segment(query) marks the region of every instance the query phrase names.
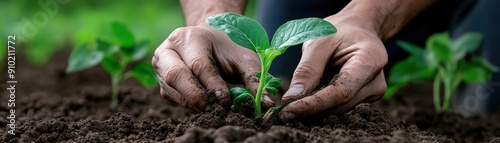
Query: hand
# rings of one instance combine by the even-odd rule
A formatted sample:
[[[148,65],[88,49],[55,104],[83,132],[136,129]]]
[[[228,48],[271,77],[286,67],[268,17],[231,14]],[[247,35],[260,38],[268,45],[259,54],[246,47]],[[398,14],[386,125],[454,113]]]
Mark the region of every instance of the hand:
[[[306,116],[318,113],[327,110],[336,113],[341,113],[349,110],[358,104],[364,102],[372,102],[381,98],[386,90],[386,85],[383,72],[383,68],[388,60],[385,48],[376,30],[371,29],[356,18],[334,15],[324,19],[335,25],[338,30],[336,34],[324,38],[308,41],[303,44],[303,52],[301,60],[294,73],[289,89],[282,98],[282,103],[289,103],[280,111],[280,118],[286,121],[301,116]],[[341,70],[331,81],[329,85],[317,91],[315,91],[326,68],[332,68],[336,66],[342,66]]]
[[[152,63],[155,68],[159,78],[161,89],[161,96],[169,100],[171,100],[189,109],[196,111],[201,111],[205,109],[209,100],[215,99],[221,104],[227,105],[231,103],[231,98],[225,79],[238,83],[243,83],[255,93],[258,86],[258,80],[255,76],[260,69],[259,59],[256,54],[252,51],[236,45],[231,41],[225,33],[215,30],[205,24],[200,26],[191,26],[176,29],[156,50],[153,58]]]

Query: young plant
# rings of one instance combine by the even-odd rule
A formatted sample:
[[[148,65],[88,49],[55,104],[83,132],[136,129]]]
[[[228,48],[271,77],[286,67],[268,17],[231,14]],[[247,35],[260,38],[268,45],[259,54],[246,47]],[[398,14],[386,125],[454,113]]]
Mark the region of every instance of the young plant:
[[[492,73],[498,71],[497,67],[480,57],[465,58],[467,54],[476,51],[480,44],[482,36],[478,33],[466,33],[454,40],[450,40],[449,34],[445,32],[432,35],[427,41],[425,49],[407,42],[399,41],[396,43],[411,54],[408,58],[394,65],[389,76],[387,91],[384,98],[389,98],[401,87],[410,82],[419,82],[434,79],[433,86],[433,97],[435,109],[438,111],[447,110],[450,106],[451,98],[458,85],[463,82],[468,83],[481,83],[485,82],[491,78]],[[441,87],[444,87],[444,96],[441,96]]]
[[[112,102],[111,106],[114,107],[118,104],[118,94],[119,84],[123,81],[131,77],[133,77],[139,81],[142,85],[148,88],[154,87],[157,83],[157,79],[155,71],[150,62],[146,61],[140,61],[145,57],[148,52],[148,42],[145,41],[141,42],[136,42],[133,34],[124,24],[115,22],[111,24],[111,35],[106,39],[113,42],[106,42],[100,39],[96,40],[94,43],[84,44],[74,49],[69,57],[69,63],[65,73],[72,73],[90,68],[101,63],[103,69],[111,75],[112,91]],[[127,66],[132,63],[134,63],[130,70],[127,70]]]
[[[256,52],[261,62],[261,72],[257,73],[256,75],[259,80],[259,85],[255,96],[253,96],[248,88],[236,87],[231,89],[231,93],[234,98],[233,104],[238,104],[250,98],[253,102],[256,116],[262,117],[261,110],[261,97],[264,89],[271,94],[277,94],[278,88],[282,86],[282,80],[272,76],[268,71],[274,58],[282,54],[291,46],[297,45],[311,39],[323,37],[331,35],[336,32],[336,28],[330,23],[319,18],[307,18],[289,21],[279,27],[274,35],[271,43],[269,45],[269,38],[264,28],[258,23],[250,18],[233,13],[224,13],[216,15],[207,18],[206,21],[210,26],[226,33],[232,41],[238,45]],[[279,108],[277,107],[272,107],[264,116],[264,119],[271,110]]]

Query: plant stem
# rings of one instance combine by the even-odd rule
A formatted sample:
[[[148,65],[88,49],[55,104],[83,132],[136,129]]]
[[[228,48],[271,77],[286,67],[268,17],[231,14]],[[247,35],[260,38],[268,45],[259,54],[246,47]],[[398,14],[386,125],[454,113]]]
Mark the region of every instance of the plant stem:
[[[450,107],[451,101],[452,96],[456,88],[459,84],[461,81],[461,76],[457,71],[457,66],[456,62],[450,62],[447,64],[446,71],[446,76],[445,74],[447,80],[444,81],[445,91],[444,101],[443,106],[442,105],[443,110],[447,110]]]
[[[121,72],[119,72],[117,73],[112,75],[112,102],[111,107],[113,108],[117,106],[118,104],[118,96],[119,86],[121,79]]]
[[[433,85],[433,94],[434,104],[436,111],[441,111],[440,94],[440,87],[441,79],[440,74],[436,74],[436,75]]]
[[[257,90],[257,92],[255,96],[254,105],[256,116],[261,117],[262,114],[261,109],[261,102],[260,102],[263,91],[265,87],[266,82],[265,81],[269,69],[274,58],[283,53],[279,52],[281,51],[273,50],[275,51],[271,50],[267,49],[268,50],[257,51],[257,53],[259,57],[261,65],[261,74],[259,80],[259,86]]]
[[[267,112],[266,110],[266,112],[263,117],[263,118],[267,120],[267,119],[271,112],[275,111],[276,110],[280,108],[278,107],[271,107],[270,110],[269,108]]]
[[[262,64],[261,67],[261,74],[259,79],[259,84],[255,98],[254,103],[255,112],[256,116],[261,117],[261,101],[260,103],[261,98],[264,88],[265,85],[264,80],[265,79],[267,75],[268,69],[264,67],[264,64]]]
[[[444,87],[445,87],[445,91],[443,92],[445,92],[444,101],[442,108],[443,110],[447,110],[449,107],[452,90],[451,92],[451,86],[445,82]]]
[[[112,81],[112,102],[111,107],[113,108],[117,106],[119,101],[118,98],[118,96],[119,86],[122,81],[130,77],[131,75],[131,73],[129,72],[125,73],[125,75],[123,74],[126,66],[127,66],[128,62],[128,60],[124,59],[123,58],[120,62],[120,66],[123,67],[122,69],[111,75]],[[122,77],[125,76],[125,78]]]

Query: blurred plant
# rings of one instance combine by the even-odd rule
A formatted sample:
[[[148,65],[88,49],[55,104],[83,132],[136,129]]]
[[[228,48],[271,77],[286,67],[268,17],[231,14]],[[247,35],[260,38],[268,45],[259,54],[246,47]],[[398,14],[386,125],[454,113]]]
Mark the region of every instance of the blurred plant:
[[[149,60],[141,61],[147,54],[149,49],[147,48],[148,42],[144,41],[140,42],[136,42],[135,38],[131,31],[122,23],[115,22],[111,24],[111,33],[104,39],[98,39],[94,42],[77,47],[71,53],[68,66],[65,73],[72,73],[90,68],[100,63],[104,69],[106,71],[111,75],[112,87],[112,107],[115,107],[118,103],[118,94],[119,84],[123,81],[133,76],[137,80],[144,86],[148,88],[156,86],[157,82],[156,73]],[[136,63],[130,68],[127,72],[127,66],[132,63]]]
[[[397,44],[410,53],[410,56],[404,60],[399,62],[392,67],[388,80],[388,87],[384,99],[390,98],[398,89],[411,82],[416,83],[424,81],[428,81],[434,79],[433,86],[433,97],[435,109],[438,111],[447,110],[450,106],[451,98],[458,85],[463,82],[468,83],[481,83],[485,82],[491,78],[492,73],[498,71],[497,67],[491,64],[483,58],[475,56],[467,59],[466,55],[477,50],[481,42],[482,36],[478,33],[472,32],[463,34],[458,38],[454,40],[450,40],[449,33],[445,32],[432,35],[427,40],[425,49],[410,43],[398,40]],[[444,96],[441,96],[441,87],[444,87]]]
[[[71,48],[87,43],[92,43],[98,35],[94,34],[101,32],[103,23],[108,23],[114,21],[121,21],[130,25],[130,28],[136,31],[134,36],[139,39],[146,39],[151,42],[148,48],[153,49],[163,41],[174,29],[183,25],[183,21],[182,12],[179,1],[151,0],[144,2],[138,2],[135,0],[123,0],[118,3],[113,1],[91,0],[80,1],[70,0],[47,0],[34,2],[30,1],[8,1],[0,0],[0,13],[3,13],[0,23],[0,35],[17,35],[19,38],[18,43],[19,49],[18,54],[23,55],[31,65],[40,67],[50,60],[53,54],[65,48]],[[256,0],[249,0],[245,12],[247,16],[253,17],[255,13]],[[0,67],[4,67],[5,51],[0,51]],[[33,37],[29,38],[23,38],[25,30],[31,31]],[[0,40],[0,45],[6,45],[5,40]],[[55,2],[59,3],[59,5],[48,5]],[[31,28],[27,29],[27,25],[33,25]],[[41,22],[45,24],[36,24]],[[47,11],[51,11],[50,15]]]

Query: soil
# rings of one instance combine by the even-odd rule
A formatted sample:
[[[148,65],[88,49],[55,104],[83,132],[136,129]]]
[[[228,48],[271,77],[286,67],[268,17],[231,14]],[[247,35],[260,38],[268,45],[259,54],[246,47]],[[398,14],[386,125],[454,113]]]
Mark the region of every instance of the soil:
[[[10,109],[6,103],[8,99],[6,82],[2,82],[0,101],[5,102],[0,105],[0,133],[0,142],[500,142],[500,132],[499,113],[488,117],[478,116],[465,118],[454,112],[435,113],[432,109],[432,102],[421,100],[430,98],[430,94],[420,91],[430,91],[428,87],[423,86],[424,90],[406,90],[388,101],[380,101],[373,104],[361,104],[351,111],[341,115],[322,115],[285,123],[278,120],[276,116],[271,116],[270,120],[265,122],[258,118],[254,118],[248,107],[233,107],[229,109],[214,104],[207,112],[197,113],[192,113],[173,103],[163,99],[159,95],[159,88],[147,89],[141,87],[135,80],[128,80],[120,86],[120,103],[118,108],[110,108],[111,99],[110,78],[99,66],[88,70],[72,74],[64,74],[69,51],[64,51],[55,55],[47,65],[38,68],[29,65],[20,54],[17,59],[16,72],[16,120],[15,135],[7,134],[9,121],[7,117]],[[7,81],[6,76],[1,76],[2,81]],[[4,69],[1,75],[7,75]]]

